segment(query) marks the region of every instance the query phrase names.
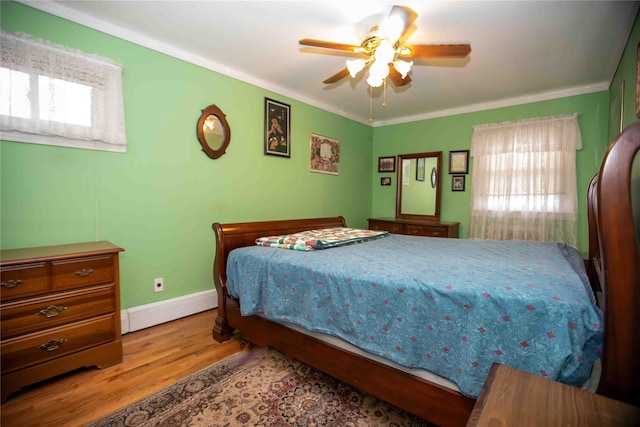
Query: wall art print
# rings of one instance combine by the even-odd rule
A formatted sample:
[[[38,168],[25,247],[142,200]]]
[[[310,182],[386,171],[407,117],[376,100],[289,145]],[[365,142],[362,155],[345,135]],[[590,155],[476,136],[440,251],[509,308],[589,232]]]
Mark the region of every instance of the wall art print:
[[[290,105],[285,104],[265,97],[265,127],[264,154],[290,158],[291,153],[290,128]]]
[[[311,134],[310,145],[310,171],[314,172],[338,175],[339,173],[340,149],[340,142],[339,140],[324,136],[315,134]]]

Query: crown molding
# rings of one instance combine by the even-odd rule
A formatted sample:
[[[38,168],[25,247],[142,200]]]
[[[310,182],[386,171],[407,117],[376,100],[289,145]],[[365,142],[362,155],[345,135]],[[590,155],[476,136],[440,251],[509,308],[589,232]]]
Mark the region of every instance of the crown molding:
[[[56,2],[27,0],[16,0],[20,3],[122,39],[170,56],[202,67],[252,85],[321,109],[348,119],[373,127],[379,127],[489,110],[591,93],[609,89],[610,82],[603,82],[582,86],[481,103],[388,120],[376,120],[372,123],[362,117],[351,114],[303,95],[299,93],[257,78],[246,73],[187,51],[178,48],[136,32],[119,27],[108,21],[102,20],[67,7]]]

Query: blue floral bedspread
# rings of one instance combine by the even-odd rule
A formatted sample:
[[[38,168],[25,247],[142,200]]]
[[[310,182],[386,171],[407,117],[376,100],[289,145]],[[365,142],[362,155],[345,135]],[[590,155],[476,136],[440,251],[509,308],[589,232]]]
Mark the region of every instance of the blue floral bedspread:
[[[253,246],[236,249],[230,253],[227,266],[228,286],[231,296],[241,299],[242,315],[262,314],[269,319],[294,323],[309,330],[337,336],[371,353],[411,368],[422,368],[453,381],[466,396],[477,397],[493,362],[497,362],[568,384],[579,386],[589,378],[591,367],[601,352],[603,333],[603,315],[597,307],[585,273],[582,259],[576,250],[563,244],[513,241],[484,241],[392,235],[360,244],[308,252]]]

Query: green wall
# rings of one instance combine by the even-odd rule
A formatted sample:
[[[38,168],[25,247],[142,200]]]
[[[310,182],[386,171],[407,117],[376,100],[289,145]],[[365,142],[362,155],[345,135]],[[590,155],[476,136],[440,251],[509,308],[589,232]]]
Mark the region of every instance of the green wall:
[[[124,66],[123,80],[128,148],[125,154],[0,141],[1,245],[3,249],[108,239],[126,250],[121,256],[122,307],[127,308],[213,288],[212,271],[214,248],[213,221],[226,222],[343,215],[351,226],[365,228],[371,205],[371,127],[356,122],[62,19],[17,3],[1,1],[1,24],[3,30],[21,32],[112,59]],[[263,121],[265,96],[291,105],[291,159],[263,155]],[[196,137],[196,124],[202,109],[214,103],[225,113],[232,132],[231,142],[226,154],[216,160],[209,159],[202,151]],[[312,132],[341,140],[339,176],[309,172],[309,143]],[[153,279],[157,277],[164,277],[165,292],[153,293]]]
[[[372,166],[376,164],[378,156],[390,156],[418,152],[443,151],[441,190],[441,220],[461,222],[460,237],[466,238],[468,233],[471,181],[474,160],[470,158],[468,174],[464,192],[451,192],[451,177],[448,173],[449,167],[449,151],[470,149],[473,126],[486,123],[517,120],[523,118],[564,114],[578,112],[583,143],[583,147],[577,154],[579,213],[579,250],[586,254],[588,247],[588,242],[586,210],[586,195],[588,183],[596,171],[606,147],[609,109],[608,104],[608,93],[604,91],[591,94],[564,98],[548,101],[491,110],[376,128],[374,133]],[[379,185],[379,177],[385,175],[375,172],[372,177],[372,217],[393,217],[395,213],[395,186],[383,187]]]
[[[213,234],[210,223],[342,215],[352,227],[366,227],[367,217],[394,217],[395,211],[396,176],[390,186],[380,186],[380,177],[391,175],[377,173],[378,157],[419,152],[443,151],[441,220],[461,222],[461,238],[468,235],[470,178],[464,192],[452,192],[448,166],[448,151],[468,149],[474,125],[524,118],[578,112],[584,144],[577,157],[580,216],[580,251],[587,252],[586,190],[608,144],[610,108],[619,79],[635,83],[635,49],[639,38],[636,24],[611,90],[556,100],[395,125],[373,128],[82,26],[14,2],[1,1],[1,29],[22,32],[115,60],[125,66],[123,77],[128,144],[127,154],[110,153],[0,141],[0,245],[3,249],[107,239],[127,249],[121,256],[122,308],[127,308],[212,288]],[[291,104],[291,159],[263,155],[262,145],[264,96]],[[226,115],[233,134],[226,155],[211,161],[201,150],[194,131],[201,109],[215,103]],[[341,140],[340,172],[338,176],[309,172],[309,139],[312,132]],[[625,125],[635,119],[635,84],[625,84]],[[153,278],[164,277],[165,292],[153,293]]]

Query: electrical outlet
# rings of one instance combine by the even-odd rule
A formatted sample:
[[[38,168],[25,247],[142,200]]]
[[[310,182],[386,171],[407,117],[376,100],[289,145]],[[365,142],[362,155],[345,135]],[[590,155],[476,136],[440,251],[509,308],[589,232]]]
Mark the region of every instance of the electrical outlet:
[[[158,278],[154,279],[154,292],[162,292],[164,289],[163,278]]]

